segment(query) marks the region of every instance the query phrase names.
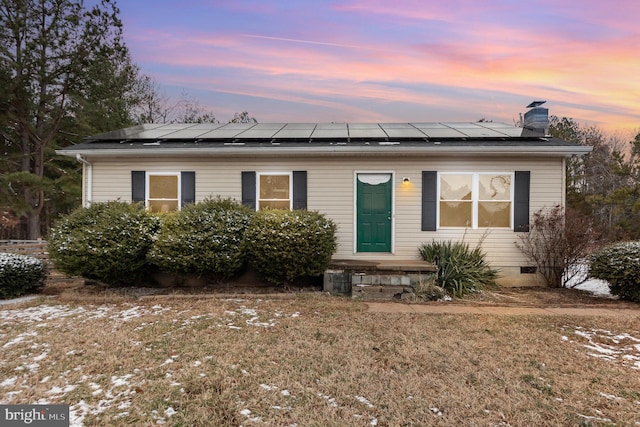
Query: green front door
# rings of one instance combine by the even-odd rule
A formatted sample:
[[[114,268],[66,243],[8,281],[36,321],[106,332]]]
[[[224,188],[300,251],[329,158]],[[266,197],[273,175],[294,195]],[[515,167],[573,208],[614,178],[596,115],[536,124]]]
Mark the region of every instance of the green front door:
[[[357,199],[356,203],[357,219],[357,252],[391,252],[391,228],[392,206],[392,174],[384,173],[377,174],[371,173],[357,175]]]

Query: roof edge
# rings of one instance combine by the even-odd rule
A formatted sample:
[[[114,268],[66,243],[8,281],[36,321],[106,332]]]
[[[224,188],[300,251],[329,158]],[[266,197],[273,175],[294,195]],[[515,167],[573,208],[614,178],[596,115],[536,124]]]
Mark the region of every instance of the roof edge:
[[[405,156],[422,154],[437,156],[467,154],[482,156],[490,156],[501,155],[505,156],[544,155],[558,157],[580,156],[591,152],[593,147],[585,146],[543,146],[537,147],[507,146],[468,146],[446,147],[438,145],[424,147],[376,146],[366,148],[362,147],[337,146],[319,147],[252,147],[251,151],[244,147],[226,147],[222,149],[218,147],[205,148],[200,147],[196,150],[186,150],[182,148],[171,148],[150,150],[146,149],[75,149],[71,148],[56,150],[56,154],[65,156],[74,157],[79,154],[96,158],[141,156],[148,157],[192,157],[206,155],[213,157],[246,157],[296,156],[322,155],[335,156],[347,155],[358,156],[392,155]]]

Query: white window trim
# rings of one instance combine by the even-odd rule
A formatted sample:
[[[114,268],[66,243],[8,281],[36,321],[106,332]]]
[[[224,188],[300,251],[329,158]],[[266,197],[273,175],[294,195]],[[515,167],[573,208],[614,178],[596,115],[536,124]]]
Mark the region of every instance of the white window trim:
[[[503,229],[505,230],[512,229],[514,221],[514,186],[515,172],[478,172],[460,171],[452,172],[438,172],[437,183],[437,229],[463,229],[467,228],[476,229]],[[478,220],[479,186],[479,179],[480,175],[501,175],[511,177],[510,194],[510,199],[507,201],[511,204],[510,213],[510,227],[478,227]],[[471,227],[457,226],[440,226],[440,222],[441,184],[440,175],[472,175],[472,223]],[[488,200],[482,200],[486,202]]]
[[[289,210],[293,210],[293,171],[289,172],[256,172],[256,193],[255,197],[256,203],[256,211],[260,210],[260,205],[261,201],[260,194],[261,176],[289,176]],[[285,200],[283,199],[263,199],[266,200]]]
[[[181,172],[154,172],[146,171],[145,178],[145,207],[148,211],[150,207],[149,200],[170,200],[172,201],[176,199],[160,199],[150,198],[150,180],[152,176],[177,176],[177,200],[178,212],[182,208],[181,203],[182,199],[181,190],[182,185],[181,180]]]

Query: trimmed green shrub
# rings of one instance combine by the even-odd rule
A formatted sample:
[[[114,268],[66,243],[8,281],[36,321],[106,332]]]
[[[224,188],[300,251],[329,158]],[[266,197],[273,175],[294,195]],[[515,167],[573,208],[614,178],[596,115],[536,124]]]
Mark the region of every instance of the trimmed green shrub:
[[[640,302],[640,241],[634,241],[632,242],[618,243],[604,248],[593,255],[590,260],[590,269],[589,274],[591,277],[607,281],[612,295],[617,295],[622,299]]]
[[[24,255],[5,253],[0,253],[0,298],[7,299],[35,291],[42,287],[47,276],[48,272],[47,266],[43,261],[33,257]]]
[[[109,284],[132,284],[143,279],[146,272],[146,256],[159,229],[160,221],[158,217],[150,214],[138,205],[117,201],[94,203],[88,208],[80,208],[58,221],[51,232],[48,241],[49,253],[56,269],[65,273],[96,280]]]
[[[495,284],[495,280],[498,276],[497,270],[492,269],[485,260],[485,255],[480,248],[471,249],[468,244],[460,242],[453,243],[450,241],[442,242],[434,240],[430,243],[423,244],[419,249],[420,254],[423,259],[436,265],[438,268],[436,284],[445,289],[455,297],[461,297],[468,293],[473,292],[489,285]]]
[[[255,212],[251,209],[231,199],[222,199],[218,198],[205,200],[196,204],[189,205],[174,214],[164,217],[161,229],[146,259],[164,271],[183,274],[195,274],[221,279],[230,277],[239,272],[244,262],[244,234]]]
[[[326,269],[336,248],[336,227],[335,223],[318,212],[299,210],[290,211],[276,210],[266,210],[257,212],[255,217],[245,236],[247,241],[247,253],[251,264],[260,275],[267,281],[274,284],[290,285],[298,278],[321,275]]]

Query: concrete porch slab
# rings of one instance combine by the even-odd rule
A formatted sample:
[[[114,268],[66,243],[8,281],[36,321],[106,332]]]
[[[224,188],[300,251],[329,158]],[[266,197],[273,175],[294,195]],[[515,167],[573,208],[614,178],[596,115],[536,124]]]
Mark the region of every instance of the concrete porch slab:
[[[414,273],[431,273],[437,271],[437,267],[431,263],[421,260],[344,260],[332,260],[328,269],[349,271],[356,272],[391,272]]]

